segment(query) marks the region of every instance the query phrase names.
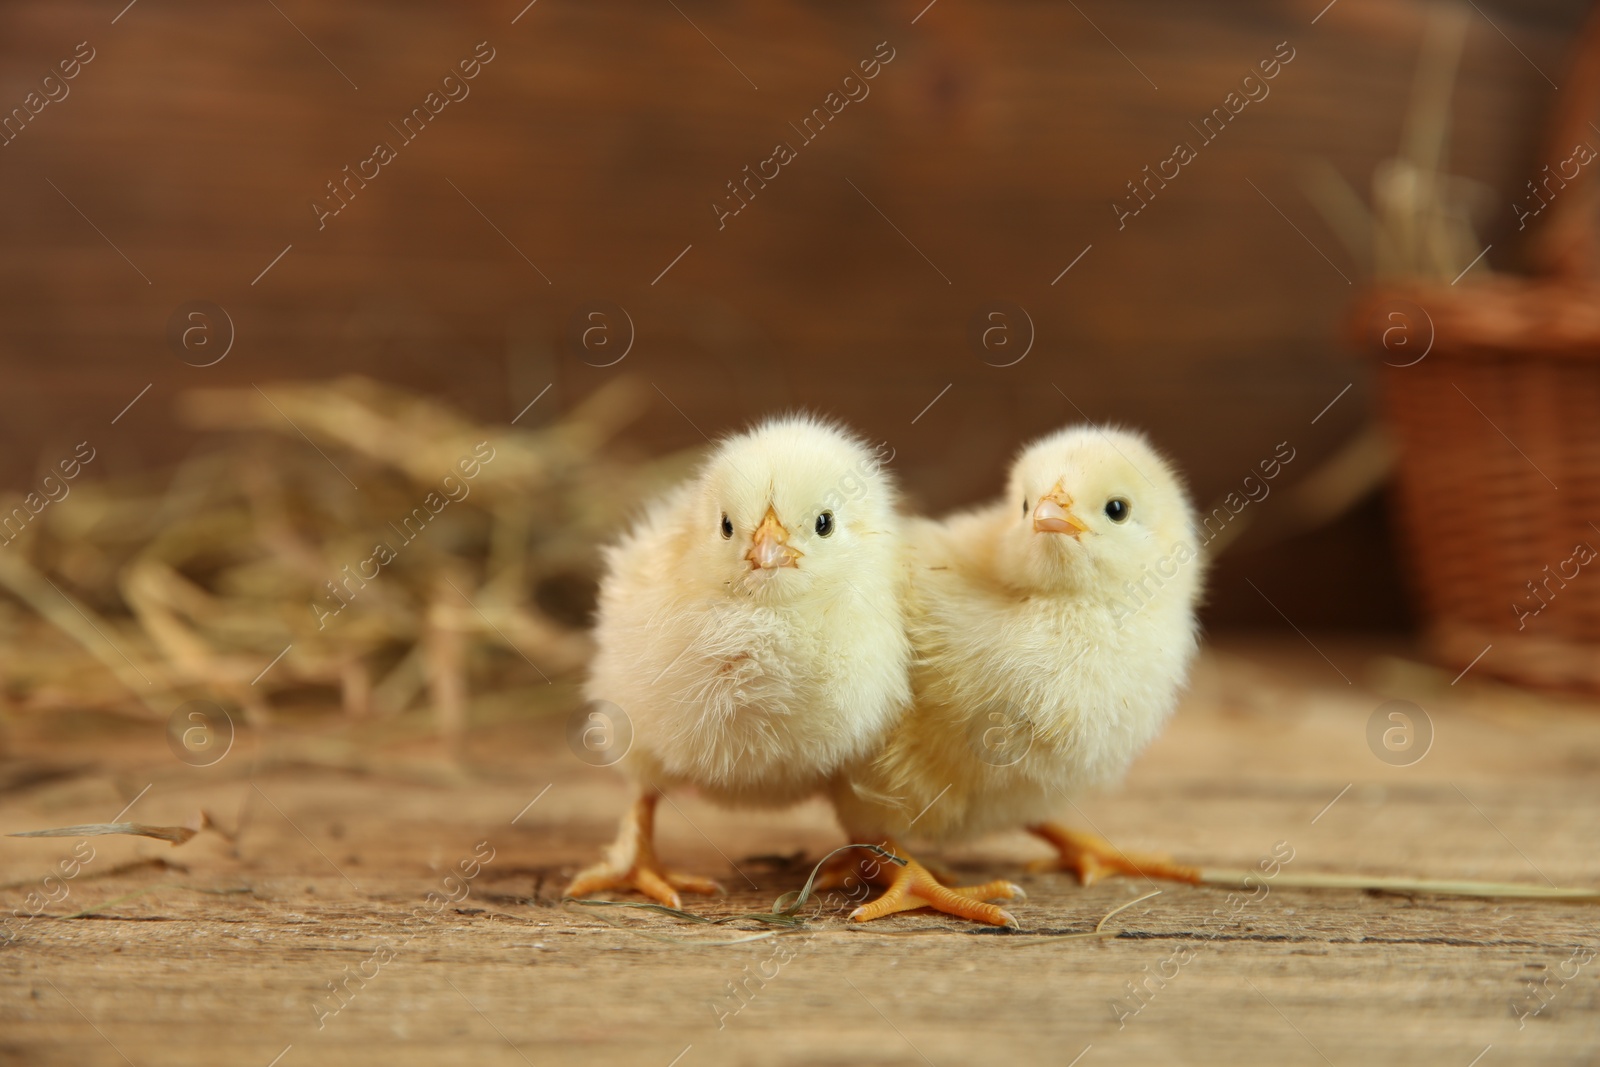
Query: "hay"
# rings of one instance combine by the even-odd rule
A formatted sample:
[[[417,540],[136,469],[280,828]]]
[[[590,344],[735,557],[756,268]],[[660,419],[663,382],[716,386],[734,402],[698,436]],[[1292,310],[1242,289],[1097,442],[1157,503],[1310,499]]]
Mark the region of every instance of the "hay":
[[[464,730],[468,694],[477,685],[545,684],[574,674],[591,651],[585,628],[598,566],[597,546],[615,536],[639,505],[689,466],[686,454],[651,463],[629,454],[614,438],[647,406],[647,391],[633,380],[615,379],[548,426],[533,429],[478,423],[434,401],[359,377],[334,381],[190,392],[178,400],[178,416],[192,428],[216,433],[195,456],[172,471],[95,482],[85,478],[0,546],[0,635],[9,650],[0,671],[12,708],[23,713],[85,708],[164,719],[195,699],[256,725],[271,721],[275,706],[339,704],[351,716],[393,716],[421,702],[430,704],[438,731],[453,740]]]

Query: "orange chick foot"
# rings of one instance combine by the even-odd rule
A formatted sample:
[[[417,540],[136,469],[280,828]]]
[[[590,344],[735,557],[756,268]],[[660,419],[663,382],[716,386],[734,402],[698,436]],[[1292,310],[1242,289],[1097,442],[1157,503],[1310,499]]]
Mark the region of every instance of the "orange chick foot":
[[[1201,873],[1198,868],[1176,863],[1170,857],[1156,854],[1126,853],[1097,835],[1071,830],[1050,822],[1028,827],[1029,831],[1051,843],[1059,854],[1053,858],[1032,863],[1029,869],[1038,870],[1062,869],[1074,872],[1082,885],[1090,885],[1106,876],[1121,874],[1192,884],[1200,884]]]
[[[840,851],[825,862],[812,888],[817,892],[840,890],[852,892],[866,885],[884,888],[892,882],[899,867],[891,861],[861,846],[845,851]],[[925,866],[941,884],[954,881],[954,875],[946,869],[928,862]],[[896,851],[892,842],[885,841],[877,847]]]
[[[673,909],[681,909],[679,890],[706,895],[720,894],[726,892],[716,881],[698,876],[671,872],[660,865],[654,850],[654,815],[659,793],[647,792],[639,797],[622,820],[616,841],[609,847],[606,859],[580,872],[569,885],[563,896],[570,898],[587,897],[597,892],[633,890]]]
[[[941,884],[927,868],[910,858],[904,867],[889,867],[893,874],[889,887],[880,897],[855,909],[850,916],[853,921],[865,922],[900,912],[922,908],[929,908],[970,920],[1000,926],[1018,927],[1016,919],[1007,911],[986,901],[996,899],[1020,899],[1026,896],[1020,886],[1003,880],[967,887],[947,887]]]
[[[826,861],[813,883],[813,890],[819,893],[839,890],[854,891],[865,885],[887,885],[890,875],[883,869],[894,865],[863,850],[856,849],[837,854]]]
[[[608,860],[592,866],[579,873],[567,888],[563,896],[571,898],[585,898],[601,892],[634,890],[673,909],[681,909],[680,891],[706,895],[717,895],[725,892],[722,886],[712,879],[665,870],[652,858],[648,861],[636,861],[626,868],[619,868]]]

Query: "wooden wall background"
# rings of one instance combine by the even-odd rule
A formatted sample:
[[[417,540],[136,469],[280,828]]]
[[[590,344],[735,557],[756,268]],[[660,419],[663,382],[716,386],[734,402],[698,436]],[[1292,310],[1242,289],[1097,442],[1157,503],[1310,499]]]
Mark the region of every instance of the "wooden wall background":
[[[100,450],[100,476],[174,460],[198,442],[175,424],[171,401],[182,388],[361,372],[428,390],[488,419],[507,420],[552,382],[526,420],[545,421],[614,374],[637,373],[663,393],[637,432],[646,447],[685,446],[776,408],[801,405],[835,413],[895,447],[902,476],[925,505],[941,508],[987,496],[1019,439],[1085,414],[1145,428],[1187,468],[1201,501],[1224,493],[1285,439],[1299,450],[1286,481],[1304,476],[1370,417],[1369,372],[1335,337],[1359,271],[1302,193],[1307,163],[1322,157],[1359,186],[1397,144],[1427,4],[1396,0],[1312,0],[1005,2],[735,4],[716,0],[428,4],[29,0],[0,7],[0,110],[14,107],[83,40],[96,56],[0,155],[0,486],[19,487],[85,437]],[[1585,4],[1479,0],[1457,87],[1452,169],[1492,188],[1481,223],[1491,265],[1516,267],[1513,195],[1535,171],[1540,130]],[[1400,624],[1406,611],[1379,501],[1315,536],[1229,558],[1214,581],[1212,622],[1283,624],[1242,580],[1248,575],[1302,626]],[[1108,204],[1284,40],[1296,53],[1270,89],[1120,233]],[[484,40],[495,50],[463,101],[452,103],[320,232],[310,204]],[[886,40],[896,56],[830,127],[720,232],[711,205],[852,70]],[[189,367],[168,348],[167,318],[190,299],[223,305],[237,329],[233,350],[215,367]],[[572,314],[595,300],[625,307],[638,336],[626,360],[608,369],[586,365],[565,343]],[[968,344],[968,321],[991,300],[1022,305],[1037,327],[1034,349],[1014,367],[987,366]],[[1349,382],[1355,387],[1314,426],[1310,420]],[[152,388],[114,426],[110,421],[148,383]]]

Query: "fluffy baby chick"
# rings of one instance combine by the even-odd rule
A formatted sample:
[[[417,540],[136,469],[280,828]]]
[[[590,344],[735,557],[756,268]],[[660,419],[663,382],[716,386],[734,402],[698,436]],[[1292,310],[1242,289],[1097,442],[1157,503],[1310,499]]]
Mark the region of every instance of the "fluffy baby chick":
[[[1129,871],[1192,879],[1194,872],[1150,858],[1134,861],[1099,839],[1048,822],[1085,789],[1117,779],[1170,716],[1196,648],[1195,604],[1202,583],[1191,509],[1177,474],[1140,436],[1132,433],[1071,427],[1026,446],[1013,465],[1005,496],[991,505],[941,521],[908,522],[903,545],[910,576],[905,612],[914,648],[913,705],[874,758],[857,763],[836,781],[833,796],[842,823],[853,841],[892,841],[910,834],[939,843],[1022,826],[1056,844],[1061,862],[1087,882],[1105,871]],[[886,894],[852,914],[861,921],[922,905],[997,924],[1014,922],[1003,909],[980,901],[1021,895],[1009,882],[948,890],[914,862],[898,870]]]
[[[585,695],[618,705],[632,723],[633,743],[623,762],[638,792],[605,861],[582,872],[566,890],[569,897],[629,887],[676,908],[680,891],[715,892],[715,882],[664,871],[653,850],[653,815],[662,790],[690,785],[726,806],[782,806],[818,792],[839,768],[880,748],[889,725],[909,701],[909,647],[900,610],[897,495],[889,475],[860,441],[812,417],[777,418],[721,443],[694,479],[651,508],[630,533],[606,552],[596,631],[598,647]]]

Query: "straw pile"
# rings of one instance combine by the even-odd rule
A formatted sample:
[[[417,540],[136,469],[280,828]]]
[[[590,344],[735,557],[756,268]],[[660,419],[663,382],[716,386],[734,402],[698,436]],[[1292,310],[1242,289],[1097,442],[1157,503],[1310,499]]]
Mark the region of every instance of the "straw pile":
[[[615,438],[645,408],[645,390],[635,381],[617,379],[550,426],[534,429],[481,424],[430,400],[364,379],[191,392],[180,399],[178,418],[192,428],[218,432],[205,448],[174,471],[115,481],[78,480],[67,498],[44,509],[0,548],[0,679],[12,712],[89,708],[166,718],[188,700],[208,699],[258,725],[269,721],[275,704],[340,705],[351,716],[390,715],[427,700],[447,738],[462,732],[469,687],[547,681],[575,671],[589,654],[585,626],[593,597],[598,545],[614,536],[634,504],[687,467],[686,455],[646,462],[628,454]],[[0,516],[25,502],[0,501]]]

